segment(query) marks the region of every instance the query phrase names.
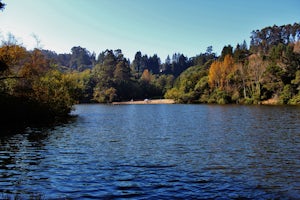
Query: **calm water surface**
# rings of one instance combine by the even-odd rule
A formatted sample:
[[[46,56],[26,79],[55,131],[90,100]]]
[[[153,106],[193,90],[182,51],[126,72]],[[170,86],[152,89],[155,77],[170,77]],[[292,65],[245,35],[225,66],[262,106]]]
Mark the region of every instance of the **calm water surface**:
[[[21,132],[11,136],[0,137],[0,195],[7,197],[18,195],[25,199],[37,194],[44,199],[114,199],[121,198],[144,199],[300,199],[300,107],[246,106],[177,105],[129,105],[119,106],[97,105],[78,105],[73,113],[79,116],[70,123],[46,129],[38,128],[27,128],[25,132]]]

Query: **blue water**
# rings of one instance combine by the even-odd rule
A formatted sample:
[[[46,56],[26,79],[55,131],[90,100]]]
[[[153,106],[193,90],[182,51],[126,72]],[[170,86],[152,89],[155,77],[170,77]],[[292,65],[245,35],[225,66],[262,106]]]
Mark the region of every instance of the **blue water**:
[[[28,128],[11,136],[0,137],[0,197],[18,197],[25,199],[35,197],[46,199],[120,199],[124,198],[141,199],[300,199],[300,108],[285,106],[237,106],[229,105],[225,106],[209,105],[124,105],[120,106],[100,105],[78,105],[72,113],[78,116],[68,123],[51,128]]]

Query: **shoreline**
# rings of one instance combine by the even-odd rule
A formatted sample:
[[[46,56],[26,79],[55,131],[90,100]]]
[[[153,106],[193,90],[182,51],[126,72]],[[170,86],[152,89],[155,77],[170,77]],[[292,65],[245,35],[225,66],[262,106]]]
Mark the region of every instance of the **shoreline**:
[[[113,105],[131,105],[148,104],[175,104],[175,101],[172,99],[157,99],[151,100],[146,99],[144,100],[136,101],[132,101],[116,102],[112,102]]]

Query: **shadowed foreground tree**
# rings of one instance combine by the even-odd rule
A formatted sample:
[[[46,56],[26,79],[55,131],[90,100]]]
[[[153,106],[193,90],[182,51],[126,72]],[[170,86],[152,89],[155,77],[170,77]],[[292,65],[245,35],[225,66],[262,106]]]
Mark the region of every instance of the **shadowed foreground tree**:
[[[1,128],[5,127],[26,126],[32,124],[36,124],[54,122],[66,119],[71,110],[73,104],[76,103],[75,98],[79,95],[76,95],[80,84],[76,79],[72,79],[68,76],[57,70],[51,64],[48,59],[44,56],[40,50],[36,49],[32,51],[27,51],[26,48],[16,43],[4,42],[0,47],[0,59],[1,63],[0,70],[0,112],[2,113],[3,117],[0,123]]]

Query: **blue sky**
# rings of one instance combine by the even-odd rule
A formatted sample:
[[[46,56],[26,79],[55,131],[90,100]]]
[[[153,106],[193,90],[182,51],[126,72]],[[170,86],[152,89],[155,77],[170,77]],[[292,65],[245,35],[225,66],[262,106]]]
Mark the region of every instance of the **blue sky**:
[[[167,56],[179,52],[189,57],[205,52],[207,47],[212,45],[214,51],[219,55],[223,47],[229,44],[233,46],[246,40],[249,45],[251,31],[269,26],[300,22],[300,0],[253,0],[249,1],[243,0],[126,0],[1,0],[7,5],[4,11],[0,13],[0,23],[1,39],[5,38],[8,32],[14,34],[20,42],[29,49],[35,47],[35,41],[31,35],[35,34],[40,38],[43,48],[52,50],[61,53],[69,53],[73,46],[81,46],[97,54],[106,49],[121,49],[126,57],[132,59],[137,51],[150,55],[157,54],[164,61]]]

